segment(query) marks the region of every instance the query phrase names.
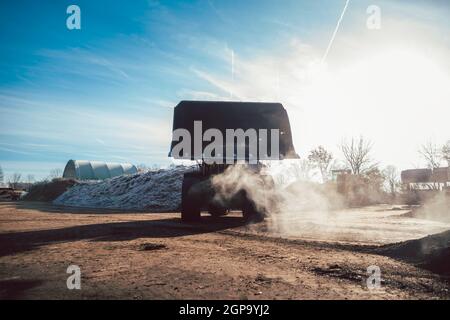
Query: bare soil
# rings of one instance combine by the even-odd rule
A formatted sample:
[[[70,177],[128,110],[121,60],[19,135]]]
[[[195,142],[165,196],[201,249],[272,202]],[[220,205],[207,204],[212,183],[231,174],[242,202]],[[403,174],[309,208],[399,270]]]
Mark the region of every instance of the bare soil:
[[[249,226],[244,225],[240,213],[235,213],[216,220],[206,216],[200,224],[182,224],[177,213],[160,213],[122,212],[115,210],[83,209],[60,207],[34,202],[0,202],[0,299],[7,299],[450,299],[449,284],[445,278],[415,265],[380,254],[380,247],[385,244],[330,240],[281,237],[267,232],[267,222]],[[81,269],[81,290],[68,290],[66,285],[68,265],[77,264]],[[370,290],[366,287],[367,267],[373,265],[380,266],[382,280],[380,289]]]

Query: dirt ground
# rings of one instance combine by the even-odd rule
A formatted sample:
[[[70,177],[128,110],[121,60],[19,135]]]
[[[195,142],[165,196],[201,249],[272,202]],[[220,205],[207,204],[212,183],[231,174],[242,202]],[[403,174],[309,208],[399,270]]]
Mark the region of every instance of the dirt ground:
[[[182,224],[177,213],[148,213],[56,207],[46,203],[26,202],[2,202],[0,206],[0,299],[260,299],[450,299],[450,286],[445,278],[410,264],[377,254],[377,247],[388,242],[386,235],[366,228],[345,233],[343,240],[325,233],[325,238],[317,238],[310,232],[304,237],[282,236],[268,231],[271,221],[249,226],[244,225],[239,212],[216,220],[206,216],[200,224]],[[375,208],[372,212],[378,212],[391,222],[392,242],[415,235],[422,236],[417,230],[423,230],[416,220],[402,220],[387,213],[387,209]],[[81,269],[81,290],[68,290],[66,285],[68,265],[78,265]],[[367,268],[372,265],[380,266],[382,280],[380,289],[370,290],[366,286]],[[355,233],[369,235],[362,241],[353,241]],[[445,229],[446,225],[432,225],[433,232]],[[303,221],[309,226],[312,221]]]

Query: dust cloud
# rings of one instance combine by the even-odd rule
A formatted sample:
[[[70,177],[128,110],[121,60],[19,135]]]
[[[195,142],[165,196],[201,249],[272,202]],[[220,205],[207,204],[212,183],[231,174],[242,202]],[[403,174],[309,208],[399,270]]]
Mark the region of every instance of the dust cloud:
[[[450,196],[443,192],[439,192],[433,197],[425,201],[425,203],[420,207],[414,210],[414,216],[417,218],[446,222],[450,223]]]
[[[218,199],[225,199],[244,189],[247,195],[257,206],[258,210],[266,213],[265,223],[252,225],[248,228],[256,232],[263,231],[275,236],[330,241],[375,244],[382,244],[420,238],[432,234],[450,229],[450,224],[404,216],[409,212],[408,208],[403,209],[389,205],[381,205],[351,208],[347,207],[343,198],[332,183],[320,183],[312,181],[301,173],[292,171],[292,163],[280,164],[270,165],[263,169],[260,174],[243,165],[231,166],[222,174],[213,177],[212,183]]]

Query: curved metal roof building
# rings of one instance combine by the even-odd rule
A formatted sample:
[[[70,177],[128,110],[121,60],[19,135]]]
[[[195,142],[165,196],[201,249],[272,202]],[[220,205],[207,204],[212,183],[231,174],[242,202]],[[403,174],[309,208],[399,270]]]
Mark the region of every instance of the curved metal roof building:
[[[71,178],[79,180],[101,180],[125,174],[132,174],[137,173],[137,169],[134,165],[127,163],[108,163],[96,161],[74,160],[69,160],[65,167],[63,174],[63,178]]]

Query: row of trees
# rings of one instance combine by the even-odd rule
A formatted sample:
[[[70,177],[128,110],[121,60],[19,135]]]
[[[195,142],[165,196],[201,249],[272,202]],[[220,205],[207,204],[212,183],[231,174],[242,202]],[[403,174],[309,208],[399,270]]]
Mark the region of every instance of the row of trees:
[[[387,191],[392,194],[396,193],[400,187],[399,176],[399,172],[395,166],[390,165],[381,170],[378,163],[373,160],[371,153],[373,147],[373,143],[362,136],[348,140],[343,140],[339,146],[344,158],[343,164],[333,157],[332,153],[326,150],[323,146],[319,146],[311,151],[305,160],[292,167],[293,175],[299,180],[310,180],[312,170],[315,169],[320,173],[323,183],[329,180],[332,168],[339,169],[349,169],[353,175],[364,175],[374,181],[381,182]],[[429,168],[439,168],[444,160],[450,167],[450,139],[443,146],[439,146],[431,140],[421,146],[419,151]],[[23,178],[20,173],[14,173],[8,177],[7,183],[13,188],[22,182],[31,183],[35,182],[35,176],[30,174]],[[43,180],[51,180],[62,176],[62,170],[57,168],[51,170],[48,177]],[[140,172],[157,169],[156,166],[149,168],[143,164],[138,166]],[[0,183],[4,182],[4,174],[0,165]]]
[[[9,187],[13,188],[17,188],[21,183],[26,183],[31,184],[35,182],[36,182],[35,176],[31,174],[29,174],[24,177],[23,178],[22,174],[18,173],[17,172],[12,174],[8,177],[7,181],[5,181],[5,176],[2,168],[0,165],[0,185],[4,183],[6,183]],[[62,177],[62,170],[58,168],[50,170],[48,177],[43,180],[51,180],[55,178],[59,178]]]
[[[371,155],[373,143],[361,136],[350,140],[343,140],[339,146],[339,148],[344,158],[343,165],[333,158],[332,153],[326,150],[323,146],[319,146],[315,149],[311,150],[307,158],[307,163],[303,162],[298,168],[299,171],[317,169],[321,176],[323,182],[328,182],[332,168],[339,169],[349,169],[353,175],[363,175],[371,181],[382,185],[386,191],[393,195],[399,190],[400,186],[399,172],[395,166],[389,165],[381,170],[378,162],[374,161]],[[442,146],[437,146],[434,142],[429,141],[420,147],[419,152],[425,161],[428,167],[433,169],[441,166],[443,161],[446,161],[448,166],[450,166],[450,139]],[[307,178],[308,174],[303,173],[303,177]]]
[[[9,176],[7,184],[11,187],[15,189],[22,179],[22,175],[18,173],[13,173],[13,174]],[[0,185],[4,183],[4,175],[2,167],[0,165]],[[30,176],[31,178],[31,175]],[[34,181],[34,178],[33,179]]]
[[[332,153],[326,150],[323,146],[319,146],[315,149],[311,150],[307,158],[310,163],[312,168],[318,169],[322,179],[325,183],[329,178],[332,167],[342,169],[350,169],[352,174],[358,175],[377,168],[378,164],[374,162],[370,155],[373,144],[362,136],[358,138],[353,138],[349,141],[345,140],[338,146],[344,157],[344,165],[339,165],[337,160],[333,158]]]

